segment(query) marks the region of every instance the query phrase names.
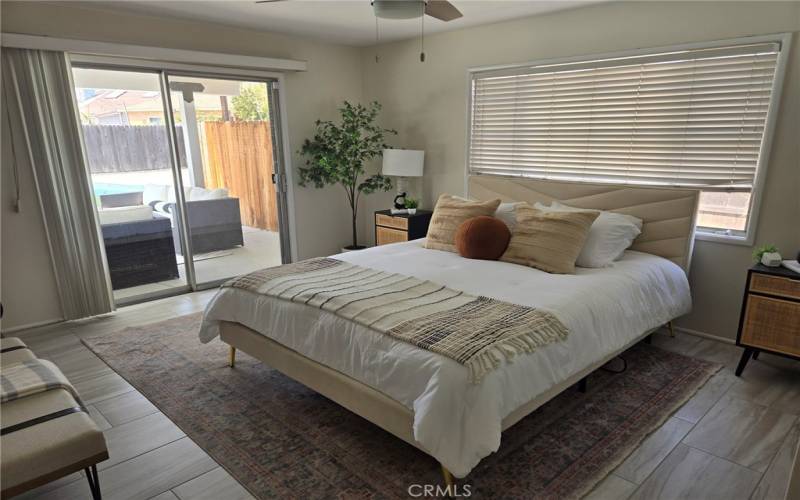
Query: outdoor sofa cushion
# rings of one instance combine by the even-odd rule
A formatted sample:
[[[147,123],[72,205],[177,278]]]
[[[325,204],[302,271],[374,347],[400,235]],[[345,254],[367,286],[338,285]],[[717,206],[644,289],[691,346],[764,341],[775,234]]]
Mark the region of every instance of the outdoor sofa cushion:
[[[149,220],[153,220],[153,208],[148,205],[140,205],[138,206],[109,208],[98,211],[100,223],[102,225],[115,224]]]

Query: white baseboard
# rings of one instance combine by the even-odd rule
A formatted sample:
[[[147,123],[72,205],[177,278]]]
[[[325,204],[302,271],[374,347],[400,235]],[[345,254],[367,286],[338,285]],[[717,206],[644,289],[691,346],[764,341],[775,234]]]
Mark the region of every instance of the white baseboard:
[[[3,328],[2,331],[3,334],[7,334],[35,328],[46,326],[62,322],[66,320],[63,318],[57,318],[17,326],[10,328]]]
[[[735,344],[735,340],[727,337],[723,337],[687,328],[684,327],[674,326],[674,330],[690,335],[704,338],[729,344]]]

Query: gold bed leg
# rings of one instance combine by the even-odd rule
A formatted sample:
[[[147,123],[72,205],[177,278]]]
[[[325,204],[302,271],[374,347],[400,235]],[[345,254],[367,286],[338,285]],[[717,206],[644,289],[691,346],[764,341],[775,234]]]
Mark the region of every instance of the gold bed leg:
[[[442,472],[444,481],[447,488],[450,490],[454,484],[454,478],[451,472],[443,465],[441,465]]]
[[[235,365],[236,349],[234,346],[229,346],[229,366],[233,369]]]
[[[669,335],[674,338],[675,336],[674,330],[673,328],[672,321],[669,321],[667,324],[669,331]]]

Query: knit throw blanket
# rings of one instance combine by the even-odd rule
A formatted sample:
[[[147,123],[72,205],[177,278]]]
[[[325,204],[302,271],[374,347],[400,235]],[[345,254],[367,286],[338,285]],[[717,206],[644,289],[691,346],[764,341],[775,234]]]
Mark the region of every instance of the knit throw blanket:
[[[367,268],[328,258],[318,258],[257,271],[231,280],[223,285],[323,309],[397,339],[448,357],[465,366],[471,381],[476,384],[489,372],[499,366],[503,357],[508,360],[514,355],[532,352],[538,348],[566,338],[569,331],[555,316],[547,312],[480,296],[473,296],[429,281]]]
[[[82,407],[82,402],[76,390],[56,365],[49,361],[40,359],[35,359],[3,366],[0,372],[0,382],[1,394],[0,401],[4,403],[54,389],[63,389],[69,392]]]

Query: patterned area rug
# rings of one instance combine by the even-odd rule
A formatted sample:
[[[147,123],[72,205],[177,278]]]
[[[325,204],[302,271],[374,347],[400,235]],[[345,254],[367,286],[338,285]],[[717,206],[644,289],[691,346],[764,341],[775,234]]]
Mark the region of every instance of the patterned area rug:
[[[203,345],[197,339],[200,317],[199,313],[84,340],[85,344],[164,412],[181,429],[258,498],[408,498],[410,485],[441,484],[440,470],[435,460],[363,419],[252,358],[239,354],[236,369],[227,368],[227,346],[218,341]],[[482,461],[468,477],[458,482],[464,494],[466,484],[473,498],[577,498],[591,490],[649,434],[696,391],[721,366],[641,344],[623,354],[629,366],[622,375],[599,370],[590,376],[588,393],[567,390],[504,433],[500,450]]]

